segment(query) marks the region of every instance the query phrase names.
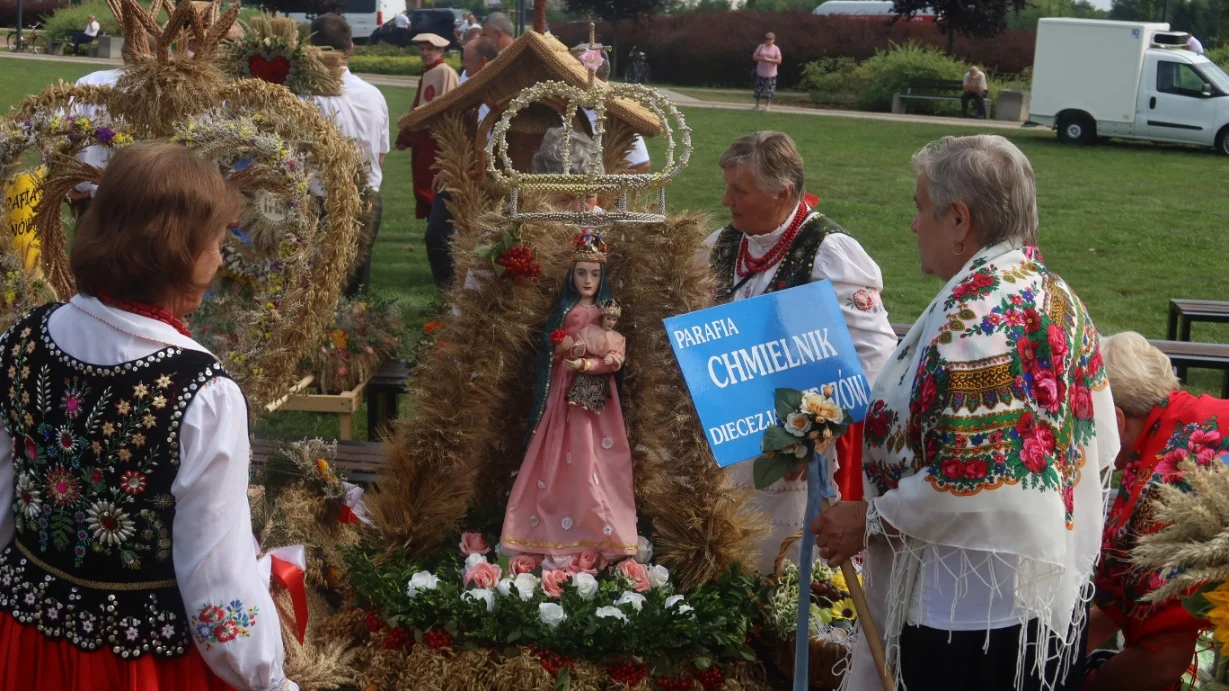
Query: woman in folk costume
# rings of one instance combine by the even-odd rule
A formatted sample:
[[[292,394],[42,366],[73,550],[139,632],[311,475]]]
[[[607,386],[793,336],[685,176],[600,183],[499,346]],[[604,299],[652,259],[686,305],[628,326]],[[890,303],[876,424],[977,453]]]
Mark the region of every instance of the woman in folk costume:
[[[1034,175],[1026,157],[1006,138],[984,136],[939,139],[915,155],[917,216],[913,223],[924,273],[944,279],[947,283],[913,326],[875,384],[865,426],[866,501],[836,503],[813,524],[821,556],[838,565],[864,549],[869,613],[882,631],[899,689],[970,691],[1080,689],[1083,671],[1083,633],[1094,568],[1099,554],[1104,505],[1103,475],[1119,450],[1113,408],[1094,325],[1072,289],[1046,267],[1036,246],[1038,221]],[[859,637],[845,688],[875,689],[878,679],[865,639]]]
[[[602,323],[601,306],[612,300],[605,264],[606,245],[596,233],[586,230],[577,235],[577,251],[555,308],[548,319],[537,356],[537,371],[530,420],[530,444],[510,495],[500,540],[505,551],[562,557],[594,551],[609,559],[635,555],[637,546],[636,517],[630,448],[620,402],[621,358],[612,360],[586,353],[579,336],[585,327]],[[568,403],[568,394],[574,379],[582,374],[606,376],[609,399],[598,413]]]
[[[883,286],[881,270],[859,243],[838,224],[810,207],[818,200],[806,200],[804,162],[792,138],[781,132],[761,132],[736,139],[720,158],[726,189],[721,203],[731,210],[731,223],[705,240],[707,259],[718,279],[718,302],[736,301],[825,279],[831,281],[868,382],[872,384],[897,343],[880,296]],[[770,572],[782,541],[803,529],[806,498],[804,469],[754,494],[752,502],[771,520],[772,531],[761,547],[760,571]],[[838,441],[836,481],[844,497],[861,499],[861,425],[855,425]],[[730,467],[731,478],[743,487],[753,487],[753,462],[746,461]]]
[[[1123,472],[1120,488],[1113,502],[1103,536],[1102,555],[1096,578],[1096,607],[1091,614],[1089,648],[1095,648],[1120,630],[1125,638],[1125,647],[1093,672],[1087,688],[1095,690],[1148,691],[1178,689],[1194,655],[1199,630],[1207,625],[1184,608],[1182,591],[1159,602],[1145,602],[1142,598],[1167,584],[1177,573],[1167,570],[1142,570],[1129,560],[1140,537],[1163,529],[1153,518],[1150,501],[1160,486],[1172,486],[1189,493],[1184,463],[1200,466],[1229,462],[1229,401],[1206,395],[1195,396],[1181,390],[1168,357],[1136,332],[1125,332],[1103,340],[1105,366],[1112,392],[1122,444],[1115,467]]]
[[[412,106],[412,110],[431,102],[456,88],[459,84],[459,76],[444,60],[444,51],[450,43],[446,39],[430,32],[416,35],[413,42],[421,51],[423,70]],[[435,194],[435,163],[437,148],[436,142],[427,130],[411,132],[402,132],[396,143],[399,150],[411,148],[413,186],[416,202],[416,219],[429,218]]]
[[[220,242],[244,203],[212,165],[176,144],[139,144],[118,151],[104,172],[94,202],[76,230],[70,258],[79,293],[66,305],[45,305],[24,316],[0,338],[0,415],[0,624],[0,691],[43,691],[261,691],[297,689],[282,673],[283,649],[277,611],[256,563],[247,498],[249,447],[246,401],[217,359],[192,339],[179,319],[197,307],[221,263]]]

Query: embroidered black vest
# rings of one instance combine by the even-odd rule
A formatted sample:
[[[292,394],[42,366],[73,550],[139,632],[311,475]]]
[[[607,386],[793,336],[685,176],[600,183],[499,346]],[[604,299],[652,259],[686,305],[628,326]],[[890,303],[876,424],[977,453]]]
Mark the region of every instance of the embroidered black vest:
[[[799,231],[786,255],[777,266],[772,279],[764,293],[787,289],[809,283],[816,254],[826,237],[833,234],[847,234],[841,226],[820,213],[806,223]],[[730,225],[721,230],[710,256],[711,266],[717,277],[716,299],[718,303],[729,302],[733,297],[736,284],[736,265],[743,234]]]
[[[152,653],[163,658],[181,657],[191,646],[189,624],[176,583],[171,556],[175,502],[170,490],[179,469],[179,422],[196,393],[212,379],[227,377],[220,364],[207,353],[171,347],[135,361],[106,367],[80,362],[61,351],[49,337],[47,322],[57,305],[48,305],[27,315],[0,338],[0,414],[13,441],[15,538],[0,555],[0,608],[25,625],[33,625],[49,639],[66,639],[85,651],[108,648],[125,659]]]

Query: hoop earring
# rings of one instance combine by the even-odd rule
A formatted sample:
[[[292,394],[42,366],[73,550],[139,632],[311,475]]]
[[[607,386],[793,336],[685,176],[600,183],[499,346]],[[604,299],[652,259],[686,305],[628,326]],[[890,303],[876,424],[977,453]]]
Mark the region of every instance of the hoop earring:
[[[964,254],[966,247],[964,241],[956,241],[951,244],[950,249],[953,255],[959,256]],[[956,246],[959,245],[959,249],[957,251]]]

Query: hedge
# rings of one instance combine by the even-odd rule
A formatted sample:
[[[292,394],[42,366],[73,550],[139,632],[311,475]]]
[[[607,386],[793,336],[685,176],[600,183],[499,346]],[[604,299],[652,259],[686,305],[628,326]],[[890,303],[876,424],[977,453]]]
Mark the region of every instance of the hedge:
[[[773,31],[785,57],[780,69],[780,85],[789,88],[799,85],[805,64],[826,57],[850,57],[862,62],[894,44],[903,45],[911,41],[943,48],[946,38],[933,23],[880,21],[818,16],[804,11],[788,12],[720,11],[657,17],[643,22],[598,23],[599,39],[614,46],[617,71],[621,74],[628,54],[634,45],[647,54],[654,82],[693,86],[751,86],[752,54],[766,32]],[[1032,66],[1035,33],[1008,30],[996,37],[985,39],[956,38],[954,51],[959,60],[976,64],[992,72],[1018,73]],[[588,39],[588,22],[576,22],[551,28],[566,45],[575,45]]]
[[[352,55],[349,59],[349,68],[356,73],[366,73],[411,76],[419,76],[422,71],[422,61],[420,56],[366,55]],[[449,56],[445,61],[459,73],[461,69],[459,57]]]

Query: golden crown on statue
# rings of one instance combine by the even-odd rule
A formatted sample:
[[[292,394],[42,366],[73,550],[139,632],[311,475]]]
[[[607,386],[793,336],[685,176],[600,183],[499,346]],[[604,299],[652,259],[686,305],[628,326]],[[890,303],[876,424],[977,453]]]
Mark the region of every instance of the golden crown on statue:
[[[581,88],[559,81],[540,82],[518,93],[494,127],[486,148],[489,175],[510,190],[510,219],[515,222],[530,221],[555,221],[583,227],[597,227],[620,223],[657,223],[666,221],[666,187],[687,165],[692,152],[691,131],[673,103],[656,89],[636,84],[609,84],[594,77],[601,64],[603,47],[595,43],[594,28],[591,23],[589,50],[578,57],[589,73],[587,87]],[[660,119],[666,147],[664,168],[656,172],[611,174],[601,172],[607,103],[616,98],[631,101],[651,111]],[[561,123],[565,132],[562,155],[563,174],[539,174],[516,171],[510,158],[507,134],[517,113],[534,103],[548,98],[566,103]],[[520,192],[529,190],[577,196],[583,201],[586,195],[607,192],[618,193],[614,209],[586,211],[582,202],[579,209],[526,212],[520,209]],[[572,124],[580,107],[594,112],[594,146],[585,172],[571,172]],[[655,203],[648,210],[632,210],[629,199],[632,192],[656,191]],[[675,141],[676,131],[681,141]]]

